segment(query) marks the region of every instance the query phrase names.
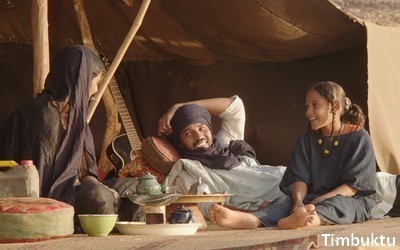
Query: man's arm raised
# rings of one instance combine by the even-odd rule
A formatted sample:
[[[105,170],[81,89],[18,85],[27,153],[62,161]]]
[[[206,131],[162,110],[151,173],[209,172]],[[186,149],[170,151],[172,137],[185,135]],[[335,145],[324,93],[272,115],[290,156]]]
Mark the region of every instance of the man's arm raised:
[[[224,112],[235,99],[229,98],[211,98],[209,99],[195,100],[190,102],[180,103],[175,104],[169,108],[159,120],[158,123],[158,135],[168,134],[172,134],[172,128],[170,122],[178,108],[184,105],[191,104],[196,104],[201,106],[208,110],[209,113],[214,116],[217,116]]]

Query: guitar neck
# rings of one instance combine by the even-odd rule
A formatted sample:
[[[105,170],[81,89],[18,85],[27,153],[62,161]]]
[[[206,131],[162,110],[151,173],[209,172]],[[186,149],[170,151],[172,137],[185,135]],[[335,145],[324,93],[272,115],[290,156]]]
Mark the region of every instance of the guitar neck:
[[[113,96],[117,105],[120,116],[127,135],[129,141],[132,148],[132,150],[140,150],[141,148],[141,142],[139,138],[139,136],[136,130],[124,101],[123,97],[119,89],[117,82],[116,81],[113,77],[109,83],[109,85],[110,89]]]

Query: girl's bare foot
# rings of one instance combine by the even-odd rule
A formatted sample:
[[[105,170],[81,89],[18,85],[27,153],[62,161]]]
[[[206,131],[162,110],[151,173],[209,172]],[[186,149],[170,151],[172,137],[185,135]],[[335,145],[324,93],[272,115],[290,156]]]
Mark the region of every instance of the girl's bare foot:
[[[218,225],[222,227],[226,227],[238,229],[254,229],[262,225],[258,218],[253,215],[249,213],[238,211],[234,211],[220,205],[213,204],[210,210],[210,218],[211,222]]]
[[[278,221],[278,228],[281,229],[294,229],[307,226],[313,226],[320,225],[321,221],[315,211],[315,206],[311,204],[309,204],[304,207],[299,207],[294,210],[292,214]]]

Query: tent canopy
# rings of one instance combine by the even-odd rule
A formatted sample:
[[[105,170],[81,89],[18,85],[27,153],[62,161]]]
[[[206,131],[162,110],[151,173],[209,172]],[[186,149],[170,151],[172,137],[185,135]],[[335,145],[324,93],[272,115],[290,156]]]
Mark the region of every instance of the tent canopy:
[[[138,130],[144,137],[156,134],[156,123],[161,114],[172,104],[195,99],[238,95],[244,100],[247,116],[245,139],[255,148],[261,163],[271,165],[287,165],[296,137],[307,128],[307,121],[304,116],[304,98],[307,87],[310,83],[323,80],[332,80],[342,84],[352,101],[359,104],[368,115],[369,121],[379,121],[379,114],[385,111],[369,104],[368,86],[374,86],[367,77],[370,71],[368,39],[370,35],[364,23],[346,14],[327,0],[270,1],[266,0],[249,1],[235,0],[228,1],[216,0],[153,0],[134,40],[125,55],[116,75],[120,89],[130,112],[138,118]],[[132,0],[116,1],[85,1],[84,3],[96,48],[112,60],[130,28],[141,3]],[[28,0],[0,2],[0,43],[29,44],[33,42],[30,16],[31,4]],[[79,44],[83,43],[74,8],[74,1],[69,0],[49,1],[49,31],[50,45],[53,49],[63,47],[72,43]],[[380,167],[391,172],[400,172],[399,145],[392,144],[376,152]],[[97,141],[101,141],[104,127],[104,109],[99,107],[91,124]],[[380,147],[387,135],[371,133],[374,143]],[[1,102],[18,104],[19,96],[8,95]],[[394,97],[399,91],[399,79],[398,74],[392,81]],[[1,94],[10,89],[16,83],[6,82],[0,86]],[[11,111],[6,110],[1,117],[0,122],[4,120]],[[385,41],[378,41],[373,47],[384,46]],[[17,80],[26,85],[30,78]],[[373,61],[379,66],[378,56]],[[384,62],[390,64],[391,57]],[[388,161],[387,152],[392,155]],[[6,72],[11,75],[17,72]],[[400,138],[398,133],[395,138]]]
[[[153,0],[150,5],[142,25],[130,48],[124,57],[125,61],[150,60],[175,60],[193,63],[214,63],[221,60],[244,62],[285,62],[324,55],[360,46],[365,43],[365,31],[362,26],[344,14],[328,1],[311,0],[291,1],[287,0],[273,1],[262,0],[254,1],[190,0],[192,1],[178,0],[163,1]],[[140,1],[83,1],[96,45],[97,50],[104,53],[111,59],[115,56],[137,13],[140,5]],[[51,47],[64,47],[72,43],[83,44],[74,8],[74,0],[60,0],[58,1],[49,1],[49,34]],[[11,42],[30,43],[32,39],[30,14],[31,8],[30,1],[4,1],[0,4],[1,42]],[[15,2],[15,6],[8,6],[7,2]]]

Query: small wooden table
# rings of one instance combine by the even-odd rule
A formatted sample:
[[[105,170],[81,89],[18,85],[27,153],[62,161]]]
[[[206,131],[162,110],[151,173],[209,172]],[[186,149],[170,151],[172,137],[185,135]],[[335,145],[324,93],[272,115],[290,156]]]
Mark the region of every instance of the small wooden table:
[[[202,195],[182,195],[175,201],[166,207],[166,218],[169,218],[170,214],[175,210],[182,205],[184,205],[186,209],[191,209],[192,213],[193,222],[201,224],[198,230],[205,230],[208,228],[207,223],[205,219],[198,206],[198,203],[218,203],[223,204],[228,197],[233,196],[233,194],[206,194]]]

